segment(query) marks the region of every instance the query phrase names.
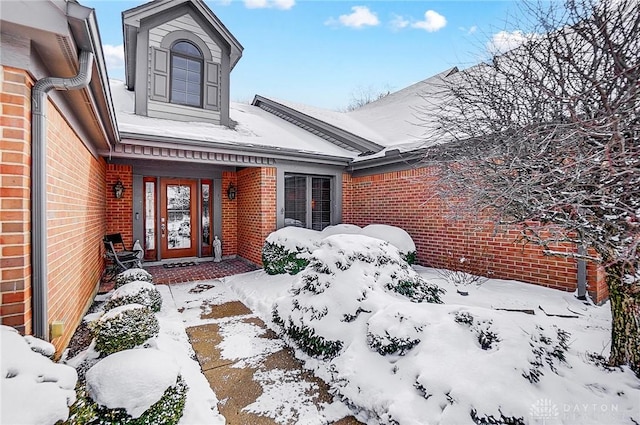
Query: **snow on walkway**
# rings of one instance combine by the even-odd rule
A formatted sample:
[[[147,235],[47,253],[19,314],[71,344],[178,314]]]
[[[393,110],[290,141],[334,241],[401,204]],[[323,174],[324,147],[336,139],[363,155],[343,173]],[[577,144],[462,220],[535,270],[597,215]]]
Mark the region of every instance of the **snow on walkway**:
[[[282,341],[254,314],[243,305],[235,294],[221,280],[205,281],[166,286],[181,317],[203,372],[219,400],[218,409],[231,423],[241,423],[316,424],[333,423],[350,414],[349,410],[342,402],[334,401],[327,391],[327,386],[308,372],[301,370],[299,361],[295,360]],[[354,420],[346,418],[339,423],[359,423]],[[163,297],[170,295],[163,291]]]

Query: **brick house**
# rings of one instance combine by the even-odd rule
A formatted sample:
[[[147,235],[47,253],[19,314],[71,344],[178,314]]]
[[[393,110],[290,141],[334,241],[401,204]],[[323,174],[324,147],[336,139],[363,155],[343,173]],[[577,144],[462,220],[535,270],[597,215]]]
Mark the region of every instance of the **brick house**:
[[[159,0],[122,12],[126,70],[125,81],[108,81],[94,11],[72,1],[31,1],[1,3],[1,152],[0,256],[1,323],[51,340],[61,351],[94,296],[104,264],[101,239],[105,233],[122,232],[127,245],[140,240],[147,262],[212,256],[211,243],[216,236],[222,240],[223,254],[260,264],[262,242],[271,231],[291,224],[316,229],[343,222],[361,225],[384,223],[405,228],[416,242],[419,265],[443,266],[451,252],[467,256],[479,251],[491,256],[493,276],[524,281],[570,291],[576,289],[578,266],[574,260],[544,257],[539,248],[515,244],[515,230],[496,235],[484,224],[448,220],[438,199],[433,197],[434,171],[420,162],[421,136],[425,130],[413,115],[433,79],[448,78],[458,71],[451,69],[349,113],[331,112],[256,95],[251,105],[229,102],[230,73],[243,54],[243,46],[201,0]],[[607,296],[601,273],[590,265],[585,272],[590,294],[598,302]],[[63,334],[49,335],[53,321],[65,323]],[[116,199],[113,188],[119,181],[125,188],[122,196]],[[46,80],[48,76],[63,77],[66,81]]]

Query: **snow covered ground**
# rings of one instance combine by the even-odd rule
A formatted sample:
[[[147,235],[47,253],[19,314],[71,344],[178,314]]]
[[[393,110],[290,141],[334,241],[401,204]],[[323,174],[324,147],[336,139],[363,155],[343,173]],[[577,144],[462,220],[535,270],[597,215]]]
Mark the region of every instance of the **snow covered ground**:
[[[352,404],[362,421],[369,423],[383,423],[394,420],[402,424],[441,423],[463,424],[472,422],[470,410],[478,411],[478,417],[500,419],[500,416],[522,418],[524,423],[557,424],[640,424],[640,382],[628,368],[610,370],[597,364],[594,355],[608,356],[610,336],[610,305],[597,306],[584,304],[572,294],[518,282],[491,279],[479,288],[471,288],[469,296],[462,296],[433,269],[415,267],[425,280],[436,283],[447,291],[443,298],[444,304],[420,304],[407,302],[402,305],[402,313],[412,325],[420,324],[419,336],[422,341],[402,356],[397,354],[383,356],[369,347],[364,339],[348,341],[336,358],[322,360],[308,356],[298,349],[296,355]],[[287,297],[298,276],[268,276],[262,270],[226,278],[223,283],[267,323],[277,330],[271,319],[273,306],[280,297]],[[484,330],[498,336],[485,347],[473,336]],[[467,315],[476,318],[473,326],[453,320]],[[558,329],[566,332],[566,351],[562,352]],[[377,315],[383,326],[392,327],[393,317],[387,318]],[[551,354],[557,349],[563,361]],[[335,299],[336,306],[344,300]]]
[[[296,349],[296,356],[305,361],[305,366],[327,382],[351,406],[353,414],[366,423],[422,424],[427,423],[458,424],[473,423],[469,410],[476,410],[480,418],[518,417],[528,424],[640,424],[640,382],[629,369],[609,369],[598,364],[597,355],[608,356],[610,336],[610,305],[597,306],[581,302],[572,294],[513,281],[491,279],[478,288],[471,288],[468,296],[462,296],[433,269],[414,267],[423,278],[444,288],[443,304],[412,303],[399,297],[391,307],[400,312],[412,329],[406,334],[421,340],[402,354],[381,355],[367,344],[366,335],[347,342],[336,357],[329,359],[313,358]],[[224,418],[217,412],[218,399],[209,386],[194,357],[184,328],[221,320],[200,318],[215,305],[240,300],[255,312],[270,328],[279,329],[272,321],[273,305],[283,297],[288,297],[299,276],[281,275],[271,276],[261,270],[218,280],[157,287],[163,296],[163,308],[157,315],[160,325],[160,334],[151,346],[174,357],[189,388],[182,424],[225,424]],[[308,407],[299,395],[303,389],[290,376],[255,376],[265,394],[249,408],[284,423],[302,411],[304,419],[301,424],[326,422],[334,413],[336,418],[344,414],[345,405],[335,403],[323,412]],[[255,337],[263,331],[254,326],[230,322],[221,332],[223,339],[219,346],[224,357],[249,365],[283,346],[280,340],[258,344]],[[367,318],[370,329],[398,331],[396,314],[388,314],[390,310]],[[19,411],[33,412],[32,397],[12,397]],[[98,354],[90,349],[68,362],[73,365]],[[558,335],[558,328],[566,333],[565,351]],[[336,298],[328,308],[336,308],[343,300]],[[8,395],[3,378],[3,407]],[[4,354],[7,344],[3,340],[3,368],[7,358]],[[551,354],[555,348],[563,360]],[[471,317],[473,324],[464,322]],[[484,339],[477,337],[484,331]]]

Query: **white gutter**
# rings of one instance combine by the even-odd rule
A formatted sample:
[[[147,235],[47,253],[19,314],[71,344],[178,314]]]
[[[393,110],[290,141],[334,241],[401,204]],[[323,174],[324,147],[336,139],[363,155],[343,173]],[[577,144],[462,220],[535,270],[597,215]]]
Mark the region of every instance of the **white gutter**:
[[[49,341],[48,313],[47,246],[47,212],[46,208],[47,194],[46,188],[47,184],[46,157],[47,151],[46,128],[47,94],[51,89],[62,90],[77,90],[87,87],[91,80],[93,61],[94,57],[92,52],[82,49],[79,59],[79,71],[76,76],[69,78],[47,77],[38,81],[32,89],[32,143],[31,210],[32,232],[31,230],[33,309],[33,332],[36,337]]]

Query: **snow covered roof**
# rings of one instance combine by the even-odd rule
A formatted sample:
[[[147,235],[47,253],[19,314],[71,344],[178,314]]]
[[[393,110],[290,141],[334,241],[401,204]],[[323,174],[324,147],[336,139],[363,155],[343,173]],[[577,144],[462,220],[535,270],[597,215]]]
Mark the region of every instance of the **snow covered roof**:
[[[231,102],[230,107],[230,119],[237,123],[233,129],[224,126],[201,122],[185,122],[141,116],[134,113],[134,92],[128,91],[123,81],[109,80],[120,131],[123,139],[157,140],[161,138],[168,141],[188,141],[200,146],[223,147],[240,150],[246,149],[254,151],[259,150],[285,153],[290,155],[303,154],[341,158],[346,162],[359,153],[338,146],[328,141],[255,106]]]
[[[370,160],[400,153],[415,151],[433,144],[435,141],[426,137],[435,123],[429,123],[429,111],[434,111],[442,100],[441,93],[443,79],[448,78],[458,72],[458,68],[452,68],[396,92],[390,94],[353,111],[345,112],[332,111],[301,104],[280,100],[270,99],[270,100],[308,117],[372,142],[380,147],[354,159],[354,162]],[[261,98],[257,96],[253,103],[258,105]]]

